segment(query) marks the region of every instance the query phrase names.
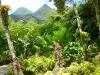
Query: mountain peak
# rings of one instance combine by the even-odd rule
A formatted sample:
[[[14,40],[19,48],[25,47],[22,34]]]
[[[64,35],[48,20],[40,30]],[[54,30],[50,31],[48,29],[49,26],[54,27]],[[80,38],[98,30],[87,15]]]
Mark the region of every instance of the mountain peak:
[[[43,18],[46,19],[46,14],[53,9],[46,4],[43,5],[34,13],[34,17],[35,16],[38,18],[43,20]]]
[[[17,9],[13,14],[14,15],[22,15],[33,14],[33,12],[24,7],[21,7]]]
[[[52,9],[51,7],[50,7],[46,4],[44,4],[44,6],[43,4],[41,8],[45,8],[46,7]]]

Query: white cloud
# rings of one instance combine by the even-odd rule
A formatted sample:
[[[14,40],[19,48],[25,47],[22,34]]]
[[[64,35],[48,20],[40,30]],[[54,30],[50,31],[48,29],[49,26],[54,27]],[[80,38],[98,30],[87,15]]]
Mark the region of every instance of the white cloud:
[[[50,7],[55,8],[55,5],[54,7],[53,2],[48,2],[45,0],[2,0],[2,4],[6,4],[10,5],[12,10],[15,10],[19,8],[20,7],[25,7],[34,12],[39,8],[45,3],[48,4]],[[46,3],[46,2],[47,2],[48,3]]]
[[[56,8],[54,4],[54,2],[48,2],[47,5],[48,5],[52,8],[53,8],[57,9]]]

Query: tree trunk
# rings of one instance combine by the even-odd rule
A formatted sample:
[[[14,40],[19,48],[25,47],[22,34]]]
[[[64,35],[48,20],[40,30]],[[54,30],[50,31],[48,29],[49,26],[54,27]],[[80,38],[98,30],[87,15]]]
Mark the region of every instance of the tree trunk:
[[[73,3],[74,10],[76,15],[78,28],[80,32],[82,32],[81,23],[80,17],[79,16],[78,11],[76,7],[76,5],[77,4]]]
[[[99,39],[100,37],[100,9],[99,5],[98,0],[96,0],[94,5],[95,7],[96,16],[97,22],[99,29]]]
[[[78,28],[80,33],[82,32],[81,23],[80,17],[78,13],[78,10],[75,3],[74,4],[74,0],[73,1],[73,6],[76,17],[77,21]],[[81,36],[83,46],[84,52],[84,60],[88,61],[88,53],[87,48],[87,44],[85,43],[84,42]]]
[[[7,40],[10,52],[11,57],[12,57],[14,69],[14,71],[15,75],[23,75],[23,74],[22,70],[19,69],[15,66],[14,65],[19,63],[18,62],[18,61],[15,55],[15,52],[13,44],[10,38],[10,36],[8,28],[9,23],[8,22],[8,11],[1,11],[2,21],[2,22],[4,26],[5,31],[5,35]],[[19,66],[20,66],[20,65],[19,64]]]

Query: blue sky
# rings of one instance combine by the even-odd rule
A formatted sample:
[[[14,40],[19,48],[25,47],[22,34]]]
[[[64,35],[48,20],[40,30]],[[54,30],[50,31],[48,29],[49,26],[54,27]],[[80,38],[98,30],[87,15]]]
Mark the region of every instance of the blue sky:
[[[6,4],[10,5],[11,9],[9,12],[9,14],[13,13],[15,11],[20,7],[25,7],[30,10],[34,12],[40,8],[43,4],[47,4],[48,5],[52,8],[57,8],[54,6],[54,2],[49,2],[49,0],[2,0],[2,4]],[[76,0],[78,2],[81,0]]]

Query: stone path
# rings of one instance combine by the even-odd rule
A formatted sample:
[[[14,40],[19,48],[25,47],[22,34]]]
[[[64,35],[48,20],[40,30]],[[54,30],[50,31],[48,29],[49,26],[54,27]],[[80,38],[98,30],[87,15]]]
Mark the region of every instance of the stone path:
[[[0,66],[0,75],[7,75],[6,69],[8,65],[2,65],[4,66]]]
[[[57,63],[59,63],[58,60],[55,64],[55,66],[52,72],[53,74],[54,75],[58,75],[59,70],[62,68],[64,68],[63,71],[65,73],[67,73],[67,68],[62,67],[62,64],[60,68]]]

